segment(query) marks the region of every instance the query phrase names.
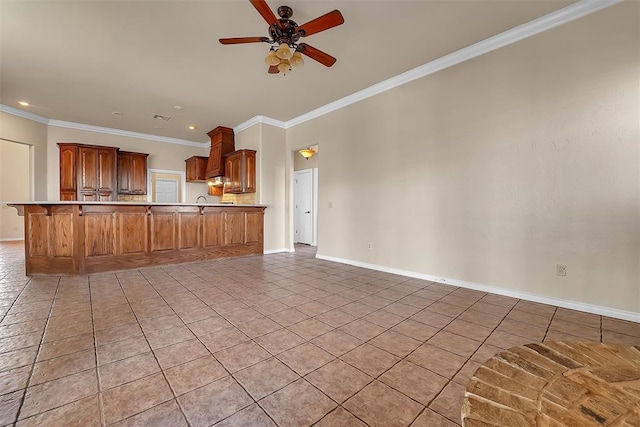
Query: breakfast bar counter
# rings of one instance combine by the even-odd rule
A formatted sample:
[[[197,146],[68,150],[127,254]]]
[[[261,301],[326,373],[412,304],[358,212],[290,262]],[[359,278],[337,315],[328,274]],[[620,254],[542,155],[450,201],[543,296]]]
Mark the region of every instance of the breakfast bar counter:
[[[39,202],[9,203],[24,217],[26,274],[60,274],[77,275],[183,262],[240,256],[263,253],[263,218],[266,205],[197,204],[137,202],[91,202],[67,201],[63,202]]]

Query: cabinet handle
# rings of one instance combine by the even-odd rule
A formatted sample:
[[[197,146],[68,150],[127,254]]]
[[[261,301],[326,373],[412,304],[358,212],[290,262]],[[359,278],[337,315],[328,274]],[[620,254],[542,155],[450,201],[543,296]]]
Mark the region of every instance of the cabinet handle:
[[[310,211],[306,211],[305,214],[310,214],[311,212]]]

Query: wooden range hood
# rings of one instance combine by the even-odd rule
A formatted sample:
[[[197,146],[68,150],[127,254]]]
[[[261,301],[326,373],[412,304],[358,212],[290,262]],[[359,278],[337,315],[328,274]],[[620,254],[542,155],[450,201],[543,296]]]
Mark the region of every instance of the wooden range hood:
[[[232,128],[218,126],[206,134],[210,137],[211,143],[210,154],[207,162],[206,175],[207,179],[224,176],[225,174],[225,163],[224,156],[235,151],[235,147],[234,132]]]

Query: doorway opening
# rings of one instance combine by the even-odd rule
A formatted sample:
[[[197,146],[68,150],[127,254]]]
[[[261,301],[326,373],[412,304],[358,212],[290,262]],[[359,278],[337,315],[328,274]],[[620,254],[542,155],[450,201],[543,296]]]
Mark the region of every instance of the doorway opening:
[[[149,169],[148,180],[148,187],[150,190],[148,196],[148,201],[162,203],[185,203],[186,189],[185,173],[180,171],[170,171]]]

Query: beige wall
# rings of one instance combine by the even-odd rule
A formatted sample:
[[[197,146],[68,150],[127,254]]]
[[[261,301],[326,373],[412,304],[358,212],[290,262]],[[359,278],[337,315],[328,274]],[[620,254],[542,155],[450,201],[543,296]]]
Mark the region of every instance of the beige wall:
[[[0,111],[0,139],[26,144],[32,147],[30,154],[30,161],[33,166],[33,172],[31,176],[33,180],[33,195],[35,200],[45,200],[47,196],[46,179],[47,181],[47,125]]]
[[[288,149],[294,149],[312,139],[323,148],[320,174],[318,254],[506,289],[640,313],[640,118],[639,2],[626,2],[286,130]],[[556,264],[567,264],[567,277],[556,277]],[[292,227],[289,213],[286,227]]]
[[[267,252],[287,249],[285,237],[285,171],[286,137],[285,130],[265,124],[257,124],[240,132],[235,135],[235,143],[236,149],[250,149],[257,150],[256,157],[256,169],[257,181],[256,202],[267,205],[264,220],[264,250]]]
[[[261,187],[261,202],[269,205],[265,214],[265,250],[269,242],[268,250],[278,250],[287,249],[285,237],[285,177],[286,133],[284,129],[262,124],[261,173],[260,177]]]
[[[29,167],[30,147],[27,145],[0,140],[0,241],[5,240],[18,240],[24,238],[24,228],[23,217],[17,215],[17,209],[5,205],[4,202],[13,201],[22,201],[30,199],[30,178]]]
[[[192,156],[208,156],[209,152],[208,146],[198,147],[154,141],[138,138],[114,135],[83,130],[65,128],[53,126],[49,126],[48,139],[48,155],[47,194],[48,200],[59,200],[59,151],[56,143],[61,142],[71,142],[118,147],[125,151],[148,153],[148,169],[154,169],[185,172],[186,168],[184,160]],[[206,183],[187,183],[186,196],[186,202],[193,203],[199,195],[207,195]]]

